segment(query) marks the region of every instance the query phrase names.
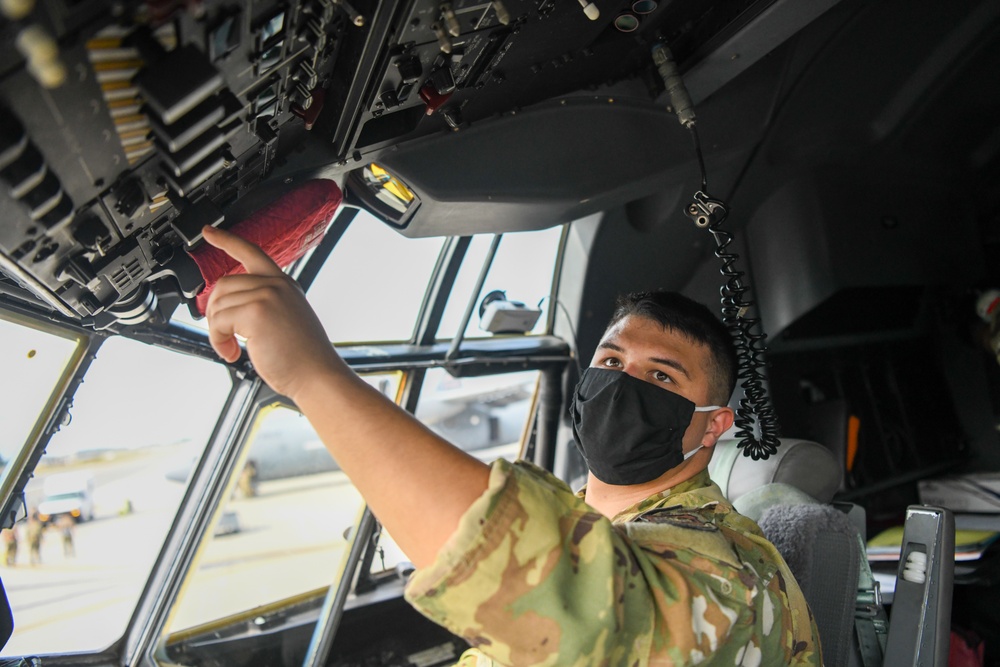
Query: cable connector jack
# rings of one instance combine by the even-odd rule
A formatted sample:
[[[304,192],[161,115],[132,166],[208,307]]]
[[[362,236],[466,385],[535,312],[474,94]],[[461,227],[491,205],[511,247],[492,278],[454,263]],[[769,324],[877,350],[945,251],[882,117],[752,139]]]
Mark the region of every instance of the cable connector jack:
[[[724,219],[728,212],[722,202],[712,199],[703,192],[698,191],[695,195],[692,201],[686,210],[686,215],[700,228],[706,228],[720,219]]]
[[[652,58],[663,81],[667,92],[670,98],[671,104],[681,124],[688,129],[693,128],[696,122],[696,116],[693,103],[688,92],[669,48],[662,42],[658,42],[652,48]]]

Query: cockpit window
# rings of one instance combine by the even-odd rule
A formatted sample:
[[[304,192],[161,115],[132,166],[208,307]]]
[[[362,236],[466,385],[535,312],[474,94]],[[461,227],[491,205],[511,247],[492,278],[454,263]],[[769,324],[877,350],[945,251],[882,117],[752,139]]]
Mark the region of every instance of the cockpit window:
[[[308,298],[333,342],[404,341],[411,338],[427,285],[444,241],[440,238],[410,239],[402,236],[366,212],[360,211],[339,241],[308,291]]]
[[[306,419],[296,410],[276,404],[260,409],[243,452],[241,463],[229,481],[228,500],[217,510],[213,533],[205,538],[172,617],[167,648],[170,661],[188,664],[183,652],[185,638],[225,627],[231,631],[244,622],[254,627],[275,622],[268,610],[288,607],[290,600],[305,601],[322,599],[348,544],[345,536],[356,523],[363,501]],[[388,397],[396,399],[402,375],[398,372],[362,376],[367,382]]]
[[[216,512],[212,531],[204,538],[171,617],[160,655],[166,664],[214,665],[216,657],[226,654],[226,644],[257,636],[262,654],[276,650],[275,641],[260,635],[311,631],[330,584],[339,584],[338,574],[360,520],[363,501],[303,416],[281,402],[260,408],[226,489],[227,499]],[[501,457],[512,460],[519,456],[536,396],[539,372],[522,371],[479,377],[455,378],[442,369],[429,369],[423,380],[415,415],[431,429],[487,463]],[[353,589],[358,596],[385,587],[384,595],[397,595],[409,563],[388,534],[383,532],[367,568]],[[364,380],[390,398],[399,400],[404,372],[362,374]],[[406,456],[405,443],[400,443],[400,456]]]
[[[529,333],[544,333],[554,270],[562,231],[562,226],[540,231],[508,233],[502,237],[482,290],[476,296],[476,306],[464,333],[465,338],[489,337],[493,335],[480,327],[479,307],[484,296],[494,291],[504,291],[507,300],[523,303],[525,307],[543,311]],[[479,235],[473,239],[458,276],[438,330],[437,339],[450,339],[457,335],[462,319],[494,237],[490,235]]]
[[[528,417],[538,377],[537,370],[476,377],[454,377],[442,369],[429,369],[426,374],[415,416],[442,437],[487,463],[499,458],[516,459],[519,453],[525,424]]]
[[[308,291],[308,300],[319,316],[331,340],[336,343],[404,341],[411,337],[423,298],[444,242],[443,238],[406,238],[362,209],[337,244]],[[485,294],[502,291],[508,300],[523,303],[526,308],[542,311],[528,334],[539,334],[545,331],[552,282],[563,226],[540,231],[507,233],[502,237],[482,290],[476,295],[476,306],[465,330],[465,338],[484,338],[494,334],[481,328],[479,308]],[[493,240],[493,235],[481,234],[473,238],[453,287],[437,333],[437,339],[450,339],[457,335],[460,324]],[[193,320],[185,308],[178,308],[171,321],[207,331],[207,322],[204,318]]]
[[[7,320],[0,317],[0,378],[17,380],[0,383],[0,466],[3,470],[2,484],[5,492],[11,480],[7,480],[8,472],[15,468],[9,464],[24,450],[25,443],[34,439],[33,432],[42,426],[37,424],[48,403],[55,399],[74,363],[74,357],[81,344],[81,339],[61,336]]]
[[[5,541],[3,576],[17,624],[2,656],[104,649],[122,636],[164,541],[185,490],[185,481],[194,461],[207,443],[232,385],[228,373],[220,365],[115,336],[104,343],[73,399],[70,416],[53,437],[25,490],[29,518],[18,523]],[[0,385],[0,391],[24,393],[35,377],[18,374],[18,381]],[[33,359],[44,361],[48,353],[35,332]],[[53,348],[64,355],[70,351],[59,343]],[[50,376],[59,372],[54,361]],[[4,355],[13,348],[3,345]]]
[[[538,371],[525,371],[485,376],[456,378],[442,369],[429,369],[426,374],[415,416],[435,432],[485,463],[490,463],[500,458],[513,461],[521,456],[526,432],[535,398],[539,376]],[[388,533],[383,531],[379,540],[378,557],[372,561],[372,572],[391,570],[406,562],[405,556]]]

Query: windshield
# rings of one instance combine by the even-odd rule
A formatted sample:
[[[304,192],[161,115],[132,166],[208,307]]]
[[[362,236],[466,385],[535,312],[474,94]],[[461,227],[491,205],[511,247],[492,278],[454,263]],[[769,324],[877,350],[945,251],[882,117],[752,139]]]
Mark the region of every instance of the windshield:
[[[492,235],[477,235],[473,240],[442,318],[437,337],[441,339],[450,339],[459,334],[462,318],[470,298],[474,298],[476,306],[462,335],[466,338],[478,338],[490,336],[482,327],[480,313],[484,297],[494,291],[502,292],[508,301],[520,303],[527,308],[542,311],[529,333],[542,333],[545,329],[555,263],[563,227],[558,226],[541,231],[508,233],[503,235],[481,290],[477,294],[473,294],[481,268],[487,259]]]
[[[105,341],[73,399],[72,416],[53,437],[25,490],[29,518],[8,531],[3,577],[17,624],[13,635],[1,654],[5,656],[106,648],[120,637],[140,595],[183,496],[186,484],[168,478],[167,472],[189,465],[206,445],[232,383],[222,366],[116,336]],[[4,391],[21,383],[4,383]],[[130,371],[142,367],[141,378]]]
[[[80,338],[59,335],[6,319],[0,312],[0,378],[16,378],[17,382],[0,382],[0,464],[3,468],[2,484],[5,493],[12,480],[7,479],[11,463],[19,454],[26,453],[24,445],[38,436],[40,431],[39,418],[58,397],[77,361],[76,356],[82,342]]]
[[[243,451],[243,461],[230,481],[229,499],[217,513],[214,532],[200,551],[198,562],[181,597],[171,623],[171,631],[182,631],[327,586],[346,545],[345,532],[353,526],[362,503],[361,497],[333,459],[307,420],[296,411],[276,404],[261,408]],[[399,373],[364,376],[367,382],[388,397],[395,398],[399,387]]]
[[[440,238],[410,239],[401,236],[366,212],[360,211],[339,241],[308,291],[308,298],[321,320],[331,341],[336,343],[367,341],[405,341],[411,337],[425,290],[444,241]]]

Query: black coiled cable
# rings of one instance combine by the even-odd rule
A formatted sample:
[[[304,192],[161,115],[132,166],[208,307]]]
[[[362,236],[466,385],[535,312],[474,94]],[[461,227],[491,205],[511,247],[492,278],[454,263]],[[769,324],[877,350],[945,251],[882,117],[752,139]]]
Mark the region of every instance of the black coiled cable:
[[[701,187],[686,210],[687,215],[700,227],[708,228],[716,243],[716,256],[723,261],[721,272],[726,280],[720,291],[723,319],[735,345],[738,363],[737,380],[744,393],[736,413],[736,434],[740,439],[739,446],[745,455],[755,460],[765,459],[776,453],[779,442],[777,418],[764,384],[765,379],[760,370],[764,364],[765,338],[758,318],[746,316],[754,304],[746,296],[750,286],[743,282],[744,273],[734,268],[739,255],[726,251],[732,240],[732,234],[720,228],[729,214],[725,203],[708,195],[707,174],[696,126],[696,116],[693,103],[667,44],[661,40],[652,45],[651,55],[679,122],[691,132],[701,176]]]
[[[726,278],[720,290],[723,320],[729,331],[735,345],[738,363],[737,380],[744,393],[736,413],[735,423],[739,446],[745,455],[755,460],[766,459],[777,452],[779,431],[777,418],[764,383],[765,379],[760,369],[764,364],[766,334],[762,331],[759,318],[747,315],[755,303],[746,296],[750,286],[743,281],[744,272],[734,267],[740,256],[727,250],[734,237],[722,228],[729,212],[724,202],[707,195],[707,179],[696,129],[693,124],[689,128],[692,133],[701,171],[702,189],[697,192],[685,212],[697,226],[707,228],[713,236],[716,246],[715,254],[722,262],[721,274]]]

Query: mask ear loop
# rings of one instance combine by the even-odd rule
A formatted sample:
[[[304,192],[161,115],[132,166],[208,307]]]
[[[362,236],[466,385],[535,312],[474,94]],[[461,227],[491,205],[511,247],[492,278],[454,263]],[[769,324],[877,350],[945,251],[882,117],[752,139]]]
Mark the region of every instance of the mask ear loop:
[[[739,446],[745,455],[755,460],[767,459],[777,451],[779,428],[776,415],[764,382],[763,368],[766,336],[762,330],[759,318],[747,316],[754,303],[746,295],[750,287],[743,279],[745,273],[734,268],[739,255],[726,251],[733,238],[730,233],[720,228],[729,213],[725,203],[708,195],[706,170],[697,131],[694,107],[669,48],[661,41],[652,47],[652,57],[665,86],[678,119],[691,133],[701,174],[701,187],[685,211],[698,227],[707,228],[712,234],[716,244],[716,255],[722,262],[721,274],[727,279],[720,290],[722,307],[723,323],[727,326],[736,348],[739,368],[737,378],[744,393],[735,415],[736,437],[740,438]]]
[[[683,460],[685,461],[689,459],[700,450],[705,446],[703,445],[699,445],[687,453],[683,455]]]
[[[697,406],[694,408],[694,412],[711,412],[727,406],[710,405],[708,406]],[[684,460],[686,460],[699,450],[707,445],[703,444],[699,444],[696,448],[684,455]],[[717,437],[713,446],[719,441]]]

